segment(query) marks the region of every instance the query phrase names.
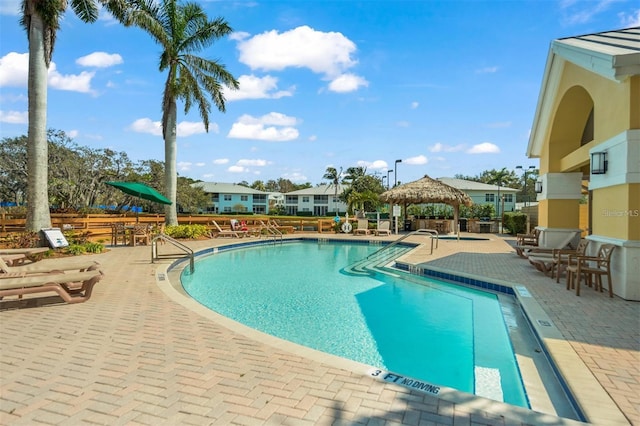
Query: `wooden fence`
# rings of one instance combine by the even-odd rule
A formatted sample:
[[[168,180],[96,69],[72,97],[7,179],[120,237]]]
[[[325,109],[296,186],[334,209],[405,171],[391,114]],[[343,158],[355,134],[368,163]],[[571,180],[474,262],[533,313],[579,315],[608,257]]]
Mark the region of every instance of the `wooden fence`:
[[[210,230],[214,230],[213,219],[223,228],[229,228],[232,219],[246,222],[249,227],[259,226],[262,222],[266,223],[270,220],[277,222],[281,231],[286,234],[305,232],[333,233],[334,222],[332,218],[297,217],[279,216],[242,216],[178,215],[178,221],[180,225],[192,225],[197,224],[205,226]],[[164,222],[164,215],[141,214],[137,217],[131,214],[116,215],[112,214],[93,214],[83,215],[61,214],[51,214],[52,227],[86,233],[91,241],[108,241],[111,236],[112,223],[124,223],[129,224],[137,222],[158,226]],[[4,213],[0,213],[0,237],[5,237],[10,234],[24,232],[26,219],[24,215],[16,215]]]

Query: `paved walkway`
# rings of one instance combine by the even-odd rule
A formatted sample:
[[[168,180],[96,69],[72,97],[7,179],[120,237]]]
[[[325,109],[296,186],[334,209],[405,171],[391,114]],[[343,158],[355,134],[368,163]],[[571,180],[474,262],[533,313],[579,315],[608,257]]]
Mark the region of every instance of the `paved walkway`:
[[[57,297],[0,302],[0,424],[103,424],[166,425],[183,424],[283,424],[287,425],[322,424],[473,425],[576,424],[567,420],[456,392],[445,391],[438,397],[376,380],[353,363],[327,362],[310,351],[292,350],[292,346],[257,337],[231,322],[193,308],[175,291],[167,288],[166,276],[161,271],[166,265],[151,264],[149,247],[116,247],[96,257],[106,275],[88,302],[75,305],[62,304]],[[584,402],[606,400],[601,409],[592,407],[589,417],[599,424],[640,424],[640,305],[587,290],[579,298],[516,257],[508,243],[499,237],[487,242],[441,241],[435,255],[428,254],[428,247],[422,247],[404,259],[417,265],[425,264],[519,284],[529,291],[542,313],[568,341],[547,336],[560,361],[573,360],[565,370],[587,378],[587,382],[572,382]],[[197,250],[229,242],[217,239],[188,243]]]

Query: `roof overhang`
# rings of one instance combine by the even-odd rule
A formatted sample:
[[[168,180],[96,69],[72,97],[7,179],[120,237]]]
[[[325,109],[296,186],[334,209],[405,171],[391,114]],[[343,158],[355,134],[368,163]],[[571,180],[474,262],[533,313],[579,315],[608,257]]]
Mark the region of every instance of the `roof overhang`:
[[[640,75],[640,27],[561,39],[553,41],[549,50],[542,83],[526,154],[531,158],[539,158],[545,141],[550,130],[552,109],[560,79],[566,62],[570,62],[582,68],[614,81],[621,82],[634,75]]]

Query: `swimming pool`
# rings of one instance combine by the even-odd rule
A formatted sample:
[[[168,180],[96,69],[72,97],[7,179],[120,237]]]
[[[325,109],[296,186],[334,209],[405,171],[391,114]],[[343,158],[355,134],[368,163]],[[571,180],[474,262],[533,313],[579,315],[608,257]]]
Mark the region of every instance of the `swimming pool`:
[[[391,274],[380,268],[363,273],[349,269],[380,247],[365,244],[301,242],[226,250],[199,260],[194,275],[183,271],[182,284],[189,295],[214,311],[263,332],[315,349],[417,379],[504,401],[511,404],[529,407],[498,301],[494,294],[461,287],[432,279],[409,276],[396,271]],[[389,250],[398,253],[408,248],[398,246]]]

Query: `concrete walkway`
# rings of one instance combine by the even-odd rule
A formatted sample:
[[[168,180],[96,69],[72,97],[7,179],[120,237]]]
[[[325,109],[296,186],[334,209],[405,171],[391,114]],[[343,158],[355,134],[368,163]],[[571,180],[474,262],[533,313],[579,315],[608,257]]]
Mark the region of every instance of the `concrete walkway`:
[[[435,396],[376,380],[356,363],[333,361],[267,338],[253,337],[243,327],[186,303],[178,292],[167,288],[166,264],[150,264],[150,247],[113,247],[109,252],[95,256],[106,275],[88,302],[75,305],[62,304],[57,296],[0,302],[0,425],[63,424],[151,425],[264,424],[312,425],[349,424],[455,425],[577,424],[568,420],[449,390]],[[560,339],[557,348],[569,353],[559,358],[577,360],[578,374],[590,377],[581,393],[582,403],[605,399],[602,410],[614,424],[640,424],[640,305],[586,289],[579,298],[517,257],[507,241],[496,237],[486,242],[443,241],[432,256],[424,245],[403,259],[416,265],[429,265],[525,286],[546,316],[567,341]],[[216,239],[187,243],[196,250],[238,241]],[[600,420],[599,409],[594,409],[593,418]],[[579,381],[568,385],[580,387]],[[574,366],[563,366],[567,372]]]

